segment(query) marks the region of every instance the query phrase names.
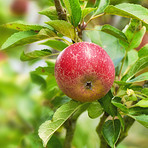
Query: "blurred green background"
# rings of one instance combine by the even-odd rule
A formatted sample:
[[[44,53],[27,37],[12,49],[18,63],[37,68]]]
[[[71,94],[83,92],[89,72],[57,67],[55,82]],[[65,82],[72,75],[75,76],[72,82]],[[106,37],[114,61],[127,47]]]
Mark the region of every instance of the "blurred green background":
[[[32,82],[29,72],[34,70],[36,67],[45,65],[45,62],[41,60],[37,62],[21,62],[19,58],[23,50],[27,51],[41,48],[41,45],[33,44],[22,47],[18,47],[12,50],[11,48],[8,52],[0,52],[0,148],[43,148],[42,143],[38,135],[38,129],[41,124],[42,123],[47,120],[50,119],[53,112],[50,108],[50,104],[46,103],[47,100],[40,89],[40,87]],[[22,5],[27,7],[20,11],[21,5],[13,7],[14,2],[19,0],[0,0],[0,25],[10,22],[20,20],[30,24],[44,24],[42,23],[49,20],[44,16],[37,14],[41,10],[54,4],[52,0],[23,0],[26,4]],[[99,148],[99,139],[95,131],[95,129],[99,121],[99,118],[93,120],[89,118],[85,111],[80,117],[77,123],[76,131],[74,137],[73,142],[74,148]],[[139,124],[140,123],[135,122],[129,133],[129,135],[117,148],[148,148],[148,130]],[[114,26],[118,28],[122,29],[129,20],[124,18],[111,16],[108,16],[103,18],[92,21],[90,25],[92,27],[99,24],[109,23]],[[62,128],[52,137],[47,146],[49,148],[60,148],[64,138],[65,130]],[[10,29],[6,29],[0,26],[0,47],[8,37],[12,35],[15,31]],[[111,4],[116,4],[124,2],[138,3],[148,8],[148,0],[111,0]],[[148,42],[148,38],[146,35],[144,43]],[[89,0],[89,3],[91,6],[94,0]],[[61,134],[61,140],[58,139],[58,134]]]

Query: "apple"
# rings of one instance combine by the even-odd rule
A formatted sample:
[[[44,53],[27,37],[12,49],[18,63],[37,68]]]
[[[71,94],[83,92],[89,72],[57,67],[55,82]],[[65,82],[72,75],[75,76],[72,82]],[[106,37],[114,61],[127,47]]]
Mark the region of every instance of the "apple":
[[[29,3],[28,0],[14,0],[11,6],[10,7],[11,11],[14,15],[21,16],[25,15],[27,11]]]
[[[0,61],[4,61],[7,57],[6,54],[1,51],[0,52]]]
[[[75,100],[83,102],[90,102],[101,98],[107,94],[107,93],[110,89],[113,83],[115,75],[115,70],[114,65],[111,59],[104,49],[97,45],[93,43],[84,42],[80,42],[71,45],[63,50],[59,55],[57,58],[55,66],[55,76],[57,83],[59,87],[66,95]]]

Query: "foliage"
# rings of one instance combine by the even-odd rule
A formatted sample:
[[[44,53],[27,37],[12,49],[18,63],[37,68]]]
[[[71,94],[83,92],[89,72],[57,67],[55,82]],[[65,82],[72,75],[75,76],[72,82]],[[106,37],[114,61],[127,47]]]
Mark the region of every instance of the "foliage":
[[[17,32],[10,36],[2,46],[3,50],[13,49],[12,47],[22,46],[28,44],[39,41],[41,45],[45,45],[51,48],[49,49],[35,50],[31,52],[22,52],[20,59],[23,61],[27,61],[45,59],[47,66],[45,67],[38,66],[35,71],[31,72],[32,81],[40,86],[43,94],[50,106],[45,113],[47,112],[48,120],[41,125],[39,129],[39,135],[43,142],[45,147],[51,147],[47,143],[52,140],[58,143],[56,147],[62,147],[61,141],[61,135],[57,135],[59,129],[63,127],[67,130],[65,141],[63,145],[68,148],[67,142],[71,145],[72,138],[69,140],[69,131],[73,138],[75,123],[80,114],[87,110],[89,117],[93,119],[99,117],[104,112],[103,116],[101,117],[97,132],[100,138],[101,144],[105,143],[102,148],[109,147],[113,148],[121,142],[127,134],[129,129],[135,120],[137,121],[147,128],[148,128],[148,91],[144,84],[147,83],[148,77],[148,46],[146,45],[138,51],[135,50],[140,44],[145,33],[148,22],[148,10],[140,5],[134,4],[124,3],[116,5],[110,5],[108,0],[96,0],[96,3],[91,7],[87,5],[87,1],[83,2],[68,0],[58,1],[60,0],[55,0],[55,2],[61,2],[54,6],[50,6],[49,8],[39,12],[41,14],[46,16],[51,20],[46,22],[46,26],[36,25],[30,25],[20,22],[13,22],[2,25],[2,27],[16,30]],[[65,48],[70,45],[76,42],[86,41],[88,40],[97,44],[104,48],[111,58],[112,59],[116,69],[116,77],[112,87],[108,94],[96,102],[88,103],[84,104],[79,102],[73,101],[62,93],[59,89],[55,80],[54,73],[55,56]],[[129,23],[122,31],[108,24],[100,26],[95,26],[92,31],[88,24],[94,19],[106,15],[118,15],[124,17],[131,18]],[[65,15],[64,19],[62,21],[60,15],[61,13]],[[9,86],[11,91],[9,92],[13,92],[13,87]],[[131,53],[136,53],[134,58]],[[128,118],[131,122],[125,122]],[[52,52],[56,49],[56,54]],[[22,111],[20,107],[20,114]],[[131,64],[131,58],[133,62]]]

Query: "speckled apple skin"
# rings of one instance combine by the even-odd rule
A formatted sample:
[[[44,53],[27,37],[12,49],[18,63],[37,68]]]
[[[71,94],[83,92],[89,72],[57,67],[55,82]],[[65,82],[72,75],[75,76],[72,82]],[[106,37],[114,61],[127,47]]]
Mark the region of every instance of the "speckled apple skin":
[[[115,70],[114,65],[111,59],[104,49],[103,49],[99,46],[93,43],[84,42],[80,42],[69,46],[62,51],[57,58],[55,66],[55,76],[59,87],[66,95],[75,100],[83,102],[89,102],[102,98],[110,89],[113,83],[115,75]],[[86,88],[87,81],[92,83],[92,85],[91,89]]]

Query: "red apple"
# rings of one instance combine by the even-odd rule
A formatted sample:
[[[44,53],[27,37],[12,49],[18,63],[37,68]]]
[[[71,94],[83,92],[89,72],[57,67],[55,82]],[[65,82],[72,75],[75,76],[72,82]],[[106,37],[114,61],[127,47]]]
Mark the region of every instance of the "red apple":
[[[102,98],[110,89],[113,83],[115,75],[115,70],[114,65],[111,59],[104,49],[103,49],[99,46],[93,43],[84,42],[80,42],[69,46],[62,51],[57,58],[55,66],[55,76],[59,87],[66,95],[75,100],[83,102],[89,102]]]
[[[29,3],[28,0],[14,0],[11,6],[10,6],[11,8],[11,12],[16,15],[19,16],[25,15],[27,11]]]
[[[4,61],[7,57],[6,54],[1,51],[0,52],[0,61]]]

